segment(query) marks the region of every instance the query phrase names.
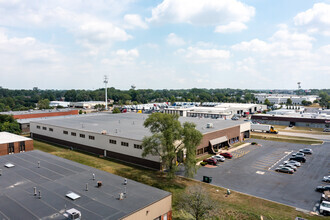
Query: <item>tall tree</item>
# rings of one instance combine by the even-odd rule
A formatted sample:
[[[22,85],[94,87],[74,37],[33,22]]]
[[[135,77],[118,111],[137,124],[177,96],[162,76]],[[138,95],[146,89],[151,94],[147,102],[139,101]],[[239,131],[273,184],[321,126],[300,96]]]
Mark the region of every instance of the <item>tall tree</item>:
[[[50,101],[47,99],[43,99],[39,101],[38,104],[39,109],[49,109],[50,108],[49,103],[50,105]]]
[[[184,162],[185,170],[185,176],[190,178],[194,176],[195,175],[197,171],[196,160],[196,148],[200,143],[203,137],[203,135],[199,131],[195,129],[196,125],[194,123],[186,122],[183,125],[183,141],[184,147],[186,151],[186,157]]]
[[[288,97],[286,104],[286,105],[290,106],[288,105],[292,105],[292,100],[289,98]]]
[[[159,156],[163,165],[164,165],[170,178],[174,177],[175,173],[177,169],[176,163],[177,153],[185,147],[187,152],[187,157],[184,164],[188,171],[186,172],[190,175],[193,175],[195,173],[196,165],[194,156],[196,149],[196,147],[199,143],[202,137],[201,133],[195,129],[195,125],[192,123],[185,123],[183,128],[178,120],[179,116],[177,115],[166,114],[160,113],[153,113],[144,121],[144,126],[150,129],[152,135],[148,137],[144,137],[142,147],[143,145],[143,149],[142,156],[145,157],[149,155]]]

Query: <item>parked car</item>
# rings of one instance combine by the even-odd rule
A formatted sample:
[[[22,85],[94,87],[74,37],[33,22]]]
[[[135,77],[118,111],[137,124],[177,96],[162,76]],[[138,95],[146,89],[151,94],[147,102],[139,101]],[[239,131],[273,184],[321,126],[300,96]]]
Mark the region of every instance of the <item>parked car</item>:
[[[323,132],[330,132],[330,128],[324,128]]]
[[[326,185],[324,186],[317,186],[315,190],[319,192],[322,192],[330,190],[330,185]]]
[[[227,153],[220,153],[220,155],[225,157],[226,158],[232,158],[233,157],[231,153],[225,152]]]
[[[322,193],[321,200],[322,201],[329,201],[330,203],[330,191],[325,191]]]
[[[329,215],[330,213],[330,202],[326,201],[322,201],[320,204],[319,211],[320,209],[320,214],[325,215]]]
[[[204,159],[203,162],[207,162],[209,164],[213,165],[217,165],[217,160],[213,158],[206,158],[208,159]]]
[[[286,164],[284,165],[279,165],[279,167],[288,167],[294,170],[295,171],[297,171],[297,167],[292,164]]]
[[[313,154],[312,149],[308,148],[303,148],[305,149],[300,149],[299,152],[306,154],[312,154],[312,152]]]
[[[211,157],[217,160],[217,161],[224,162],[225,160],[224,156],[219,155],[215,155]]]
[[[296,152],[298,153],[294,153],[293,152],[292,157],[301,156],[299,157],[304,157],[305,155],[305,154],[301,152]]]
[[[230,119],[235,120],[239,120],[239,118],[237,117],[233,117]]]
[[[297,167],[300,167],[301,165],[301,163],[293,160],[289,161],[291,160],[287,161],[284,161],[283,164],[292,164]]]
[[[294,157],[289,158],[290,161],[293,161],[291,160],[304,163],[306,162],[306,158],[298,156]]]
[[[294,170],[288,167],[278,167],[275,169],[276,170],[274,171],[281,172],[292,174],[294,173]]]
[[[322,180],[324,182],[330,182],[330,176],[324,176]]]

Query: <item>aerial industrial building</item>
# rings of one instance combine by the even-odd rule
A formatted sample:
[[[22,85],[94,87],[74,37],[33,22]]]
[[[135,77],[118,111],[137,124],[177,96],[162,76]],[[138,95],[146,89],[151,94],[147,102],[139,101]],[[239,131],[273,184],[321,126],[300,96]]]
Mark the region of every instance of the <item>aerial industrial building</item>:
[[[19,154],[13,154],[0,157],[0,219],[54,219],[58,220],[73,219],[104,219],[141,220],[172,219],[171,204],[172,197],[171,193],[111,174],[97,169],[74,162],[39,151],[35,150]]]
[[[10,154],[20,153],[22,152],[29,151],[33,150],[33,140],[30,138],[25,137],[6,132],[0,132],[0,156]]]
[[[317,97],[319,96],[311,95],[303,96],[288,94],[273,94],[259,93],[255,93],[254,96],[258,101],[258,103],[264,103],[267,98],[271,104],[278,104],[287,103],[287,100],[290,99],[292,100],[292,104],[297,105],[301,105],[303,101],[307,101],[312,103],[319,98]]]
[[[100,114],[92,114],[76,117],[72,117],[57,119],[48,119],[31,122],[31,137],[59,144],[69,148],[77,149],[103,156],[118,159],[123,161],[140,165],[156,169],[161,169],[160,157],[150,155],[142,159],[142,141],[145,136],[151,136],[150,130],[143,126],[144,120],[149,116],[145,114],[130,113],[120,114],[110,114],[102,113]],[[200,145],[197,148],[197,155],[213,152],[220,148],[242,140],[250,136],[250,123],[242,121],[222,120],[216,120],[203,118],[181,117],[179,119],[180,123],[188,122],[192,122],[196,124],[196,128],[204,135]]]

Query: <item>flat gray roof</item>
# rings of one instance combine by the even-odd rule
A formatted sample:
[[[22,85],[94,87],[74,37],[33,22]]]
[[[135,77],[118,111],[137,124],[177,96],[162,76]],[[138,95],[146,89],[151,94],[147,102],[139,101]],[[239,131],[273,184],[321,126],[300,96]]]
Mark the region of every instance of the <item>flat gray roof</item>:
[[[124,178],[87,166],[39,151],[35,150],[22,153],[3,156],[0,157],[0,169],[2,169],[2,174],[0,178],[0,219],[66,219],[63,215],[65,209],[75,208],[82,213],[82,219],[120,219],[125,216],[132,214],[141,209],[170,195],[170,193],[165,191],[130,180],[126,186],[126,198],[118,201],[119,193],[124,192]],[[68,192],[74,192],[81,197],[73,201],[65,196]],[[41,191],[41,199],[34,195],[33,187]],[[16,166],[10,168],[3,167],[5,164],[10,162]],[[99,188],[96,187],[97,181],[102,181],[103,185]],[[88,191],[86,191],[86,183],[88,183]],[[95,180],[91,177],[94,172]],[[40,168],[38,168],[38,161],[40,161]]]
[[[27,140],[31,140],[33,139],[22,136],[14,134],[7,132],[0,132],[0,144],[10,143],[15,142],[25,141]]]
[[[58,119],[51,118],[38,121],[32,121],[41,124],[51,126],[56,126],[64,128],[68,128],[97,133],[102,133],[102,131],[106,131],[108,135],[122,137],[130,139],[141,140],[146,136],[150,136],[151,134],[149,130],[143,126],[144,120],[149,116],[148,114],[130,113],[114,114],[102,113],[100,114],[89,114],[77,117],[77,116],[62,118],[56,118]],[[188,122],[192,122],[196,124],[196,128],[203,134],[236,126],[248,122],[228,120],[210,119],[204,118],[184,117],[180,117],[179,120],[181,123]],[[209,122],[213,124],[213,128],[205,128]]]
[[[17,115],[34,114],[46,113],[61,112],[66,112],[71,111],[76,109],[72,108],[62,108],[64,109],[60,108],[62,109],[50,109],[38,110],[34,110],[18,111],[12,111],[4,112],[0,112],[0,116],[1,114],[10,115]]]

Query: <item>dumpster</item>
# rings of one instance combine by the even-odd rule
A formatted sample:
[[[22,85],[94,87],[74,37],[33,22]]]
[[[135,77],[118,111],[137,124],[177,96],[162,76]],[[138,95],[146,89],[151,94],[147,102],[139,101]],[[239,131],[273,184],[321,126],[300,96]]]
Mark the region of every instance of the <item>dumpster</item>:
[[[203,177],[203,182],[210,183],[212,182],[212,177],[204,176]]]

